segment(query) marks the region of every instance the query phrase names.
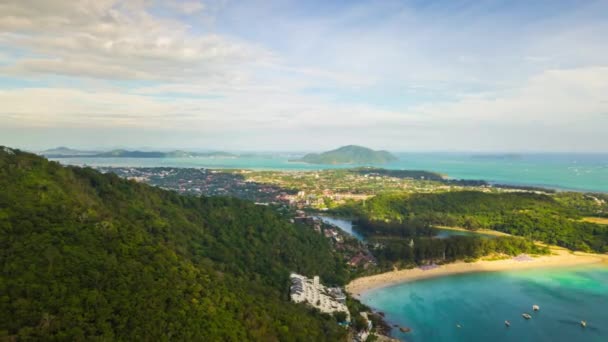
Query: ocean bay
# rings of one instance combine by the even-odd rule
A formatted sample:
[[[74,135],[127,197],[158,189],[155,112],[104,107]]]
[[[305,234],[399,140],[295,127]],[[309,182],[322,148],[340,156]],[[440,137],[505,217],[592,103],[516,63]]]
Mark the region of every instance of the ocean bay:
[[[553,268],[513,271],[479,273],[449,276],[398,284],[393,286],[369,290],[361,295],[362,302],[386,314],[386,319],[391,323],[412,328],[412,332],[405,334],[394,328],[393,336],[406,341],[575,341],[605,341],[608,335],[608,268],[604,266],[586,266],[574,268]],[[531,313],[533,319],[525,320],[521,315],[526,312]],[[540,305],[540,311],[532,312],[533,304]],[[580,326],[580,320],[587,320],[587,329]],[[510,327],[505,327],[504,320],[512,322]]]

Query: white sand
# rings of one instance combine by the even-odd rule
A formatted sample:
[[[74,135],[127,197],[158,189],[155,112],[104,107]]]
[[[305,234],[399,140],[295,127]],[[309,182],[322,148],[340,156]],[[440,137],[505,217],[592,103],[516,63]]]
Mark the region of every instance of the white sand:
[[[531,269],[533,268],[564,267],[580,265],[601,264],[608,266],[608,255],[575,252],[571,252],[565,249],[556,247],[551,247],[552,255],[535,257],[528,261],[518,261],[511,258],[502,260],[490,261],[485,260],[469,263],[461,262],[457,262],[439,266],[429,270],[422,270],[418,268],[394,271],[366,277],[359,278],[354,280],[346,286],[346,290],[352,295],[356,297],[362,293],[371,289],[393,285],[399,283],[450,275],[477,272],[490,272]]]

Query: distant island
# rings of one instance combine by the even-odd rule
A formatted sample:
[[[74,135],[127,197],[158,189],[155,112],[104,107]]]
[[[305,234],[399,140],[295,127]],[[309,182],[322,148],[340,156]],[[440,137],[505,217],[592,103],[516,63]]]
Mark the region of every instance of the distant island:
[[[177,150],[168,152],[152,151],[131,151],[120,149],[105,152],[89,151],[83,151],[72,149],[65,147],[60,147],[43,151],[39,154],[49,158],[72,158],[76,157],[107,158],[180,158],[203,157],[233,158],[238,156],[231,153],[219,151],[215,152],[208,152],[202,153]]]
[[[307,154],[303,157],[299,159],[289,160],[293,162],[303,162],[311,164],[381,164],[397,160],[395,156],[384,150],[376,151],[369,148],[355,145],[348,145],[337,149],[321,153],[320,154],[314,153]]]
[[[69,147],[60,146],[52,149],[48,149],[39,153],[40,154],[47,157],[53,157],[51,158],[70,156],[79,156],[77,157],[91,155],[101,153],[97,151],[85,151],[68,148]]]

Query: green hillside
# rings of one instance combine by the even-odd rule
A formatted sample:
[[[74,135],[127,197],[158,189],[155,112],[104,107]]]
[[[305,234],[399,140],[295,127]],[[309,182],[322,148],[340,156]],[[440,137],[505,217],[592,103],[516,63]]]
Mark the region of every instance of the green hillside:
[[[331,317],[323,316],[287,301],[288,272],[295,271],[310,275],[319,274],[326,283],[343,283],[346,277],[342,264],[336,261],[325,239],[311,231],[284,222],[270,209],[236,199],[186,197],[89,169],[66,167],[31,154],[1,147],[0,152],[0,255],[2,270],[0,281],[0,338],[26,340],[180,341],[189,340],[214,341],[243,341],[248,340],[279,341],[344,340],[345,331]]]
[[[347,145],[331,151],[324,152],[320,154],[312,153],[306,155],[297,161],[315,164],[381,164],[396,160],[398,159],[387,151],[377,151],[364,147],[353,145]]]

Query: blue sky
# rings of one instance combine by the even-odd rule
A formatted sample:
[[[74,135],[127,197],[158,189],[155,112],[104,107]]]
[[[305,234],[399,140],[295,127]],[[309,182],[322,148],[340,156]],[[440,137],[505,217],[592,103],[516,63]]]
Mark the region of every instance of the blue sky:
[[[358,144],[397,151],[537,151],[608,152],[608,102],[608,20],[608,1],[278,1],[42,0],[0,2],[0,144],[37,150],[60,145],[84,148],[139,147],[242,150],[321,150],[347,144]]]

